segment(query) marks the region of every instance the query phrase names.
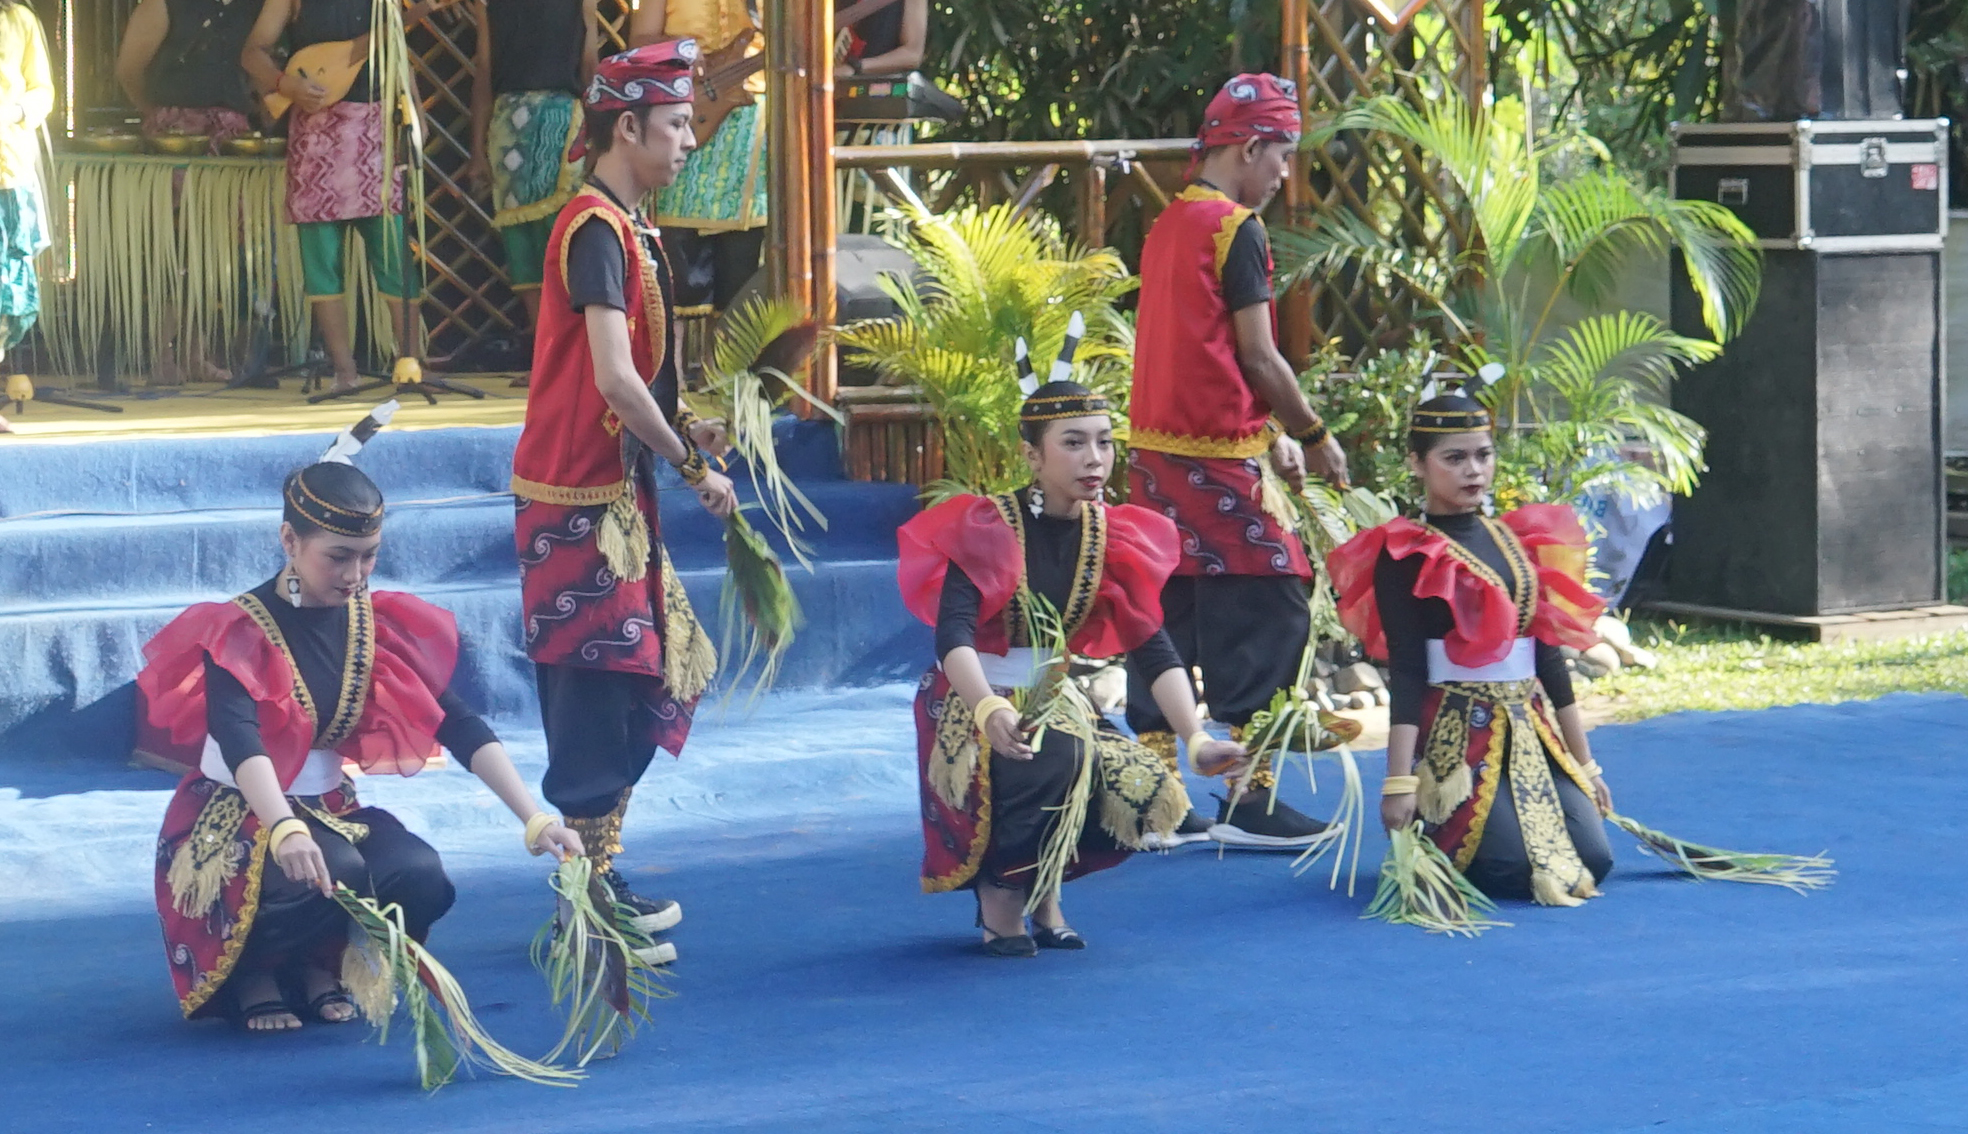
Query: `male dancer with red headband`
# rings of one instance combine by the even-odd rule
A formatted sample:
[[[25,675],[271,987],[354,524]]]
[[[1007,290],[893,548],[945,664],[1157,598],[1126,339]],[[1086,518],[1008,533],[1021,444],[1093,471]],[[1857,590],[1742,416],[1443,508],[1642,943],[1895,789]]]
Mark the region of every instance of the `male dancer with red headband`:
[[[612,864],[630,794],[659,747],[680,755],[696,702],[715,673],[716,654],[693,614],[661,541],[653,455],[671,463],[710,513],[727,517],[737,505],[730,479],[708,468],[698,446],[721,448],[723,431],[680,410],[671,273],[656,233],[639,210],[644,197],[673,181],[696,142],[691,129],[694,41],[686,39],[642,47],[601,60],[584,98],[586,147],[597,155],[588,181],[560,211],[550,235],[525,425],[515,453],[513,478],[526,648],[534,662],[548,753],[542,792],[577,833],[617,900],[635,909],[637,927],[655,933],[681,920],[677,903],[637,897]],[[665,941],[649,961],[673,960],[675,950]]]
[[[1287,508],[1266,507],[1265,479],[1279,472],[1297,485],[1308,471],[1338,482],[1345,478],[1345,457],[1303,395],[1276,342],[1269,244],[1259,213],[1285,181],[1301,127],[1295,84],[1265,73],[1233,77],[1209,103],[1190,167],[1192,182],[1157,219],[1143,245],[1129,451],[1131,502],[1160,511],[1177,524],[1183,557],[1163,593],[1164,623],[1185,665],[1201,667],[1210,717],[1239,732],[1279,689],[1291,685],[1311,632],[1307,584],[1313,573]],[[1303,848],[1331,836],[1326,826],[1272,799],[1275,779],[1267,761],[1257,767],[1236,807],[1224,800],[1214,825],[1193,812],[1170,841],[1184,842],[1209,837],[1234,847]],[[1131,673],[1127,718],[1144,743],[1175,766],[1175,738],[1155,706],[1145,675]],[[1333,729],[1358,731],[1354,722],[1329,717]]]

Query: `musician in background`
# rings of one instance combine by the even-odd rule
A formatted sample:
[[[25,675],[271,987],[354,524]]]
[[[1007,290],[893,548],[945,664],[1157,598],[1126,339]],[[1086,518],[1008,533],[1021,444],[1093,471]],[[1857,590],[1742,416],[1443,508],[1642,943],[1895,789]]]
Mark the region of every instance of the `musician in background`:
[[[522,299],[527,315],[527,355],[538,316],[550,232],[557,214],[580,185],[585,172],[584,159],[570,157],[584,120],[580,101],[594,73],[598,52],[597,0],[480,0],[475,5],[477,44],[472,99],[473,152],[468,172],[475,188],[489,192],[495,212],[493,223],[504,244],[510,288]]]
[[[926,48],[929,0],[892,0],[887,4],[841,29],[845,42],[836,67],[836,78],[854,78],[865,76],[900,76],[915,71],[921,66]],[[859,5],[837,4],[837,13],[850,11]]]
[[[253,5],[235,0],[140,0],[126,25],[115,65],[117,80],[131,103],[143,116],[143,133],[150,138],[163,134],[205,135],[210,139],[208,152],[216,156],[225,140],[251,132],[251,89],[239,61],[258,11]]]
[[[394,299],[417,298],[403,262],[402,172],[399,167],[386,182],[382,163],[388,118],[378,84],[365,62],[345,97],[335,100],[321,83],[284,72],[271,53],[284,33],[295,52],[317,44],[354,41],[371,31],[372,0],[265,0],[239,60],[259,90],[291,98],[286,169],[286,207],[289,221],[298,227],[305,285],[313,321],[333,364],[336,390],[352,389],[360,380],[352,346],[343,275],[346,238],[351,230],[361,234],[370,270],[381,293]],[[409,356],[418,345],[400,302],[386,303],[400,353]],[[420,4],[405,15],[406,25],[427,15],[430,7]]]
[[[676,279],[677,315],[700,316],[724,309],[759,266],[767,221],[767,192],[762,65],[737,83],[717,80],[743,68],[742,61],[763,52],[762,26],[749,0],[647,0],[632,13],[629,40],[632,47],[681,38],[695,38],[700,49],[699,108],[701,114],[706,87],[742,102],[708,136],[699,130],[697,150],[689,156],[676,182],[657,194],[654,210]]]
[[[43,145],[41,131],[55,104],[56,93],[44,33],[31,5],[24,0],[0,0],[0,358],[19,344],[37,320],[40,309],[39,279],[34,258],[49,245],[40,159]],[[11,432],[4,416],[0,416],[0,433]]]

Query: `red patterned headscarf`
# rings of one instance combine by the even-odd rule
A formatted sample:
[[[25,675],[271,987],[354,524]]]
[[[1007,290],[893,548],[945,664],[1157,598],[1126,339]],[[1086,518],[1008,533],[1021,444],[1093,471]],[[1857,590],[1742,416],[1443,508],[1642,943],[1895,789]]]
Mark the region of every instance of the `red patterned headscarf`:
[[[1208,150],[1219,146],[1240,144],[1253,137],[1279,141],[1296,141],[1302,127],[1295,83],[1267,73],[1244,73],[1231,78],[1212,99],[1206,108],[1203,126],[1192,146],[1191,173]]]
[[[687,103],[693,100],[692,70],[700,55],[694,39],[685,38],[636,48],[601,59],[586,94],[585,105],[589,111],[604,112],[627,110],[638,106]]]

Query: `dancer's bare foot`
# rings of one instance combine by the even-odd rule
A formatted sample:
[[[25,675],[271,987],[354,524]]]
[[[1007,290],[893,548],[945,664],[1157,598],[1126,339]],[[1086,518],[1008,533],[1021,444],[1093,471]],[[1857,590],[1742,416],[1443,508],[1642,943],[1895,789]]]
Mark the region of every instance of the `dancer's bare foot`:
[[[233,979],[234,994],[240,1009],[240,1018],[246,1030],[259,1033],[297,1030],[303,1026],[301,1019],[286,1004],[277,981],[270,972],[236,974]]]
[[[314,1015],[324,1023],[337,1024],[349,1022],[357,1016],[357,1009],[336,976],[320,968],[310,967],[304,976],[304,987],[309,1000],[309,1006]]]
[[[13,432],[7,420],[4,415],[0,415],[0,434],[11,433]]]
[[[360,384],[361,379],[359,374],[351,373],[346,375],[338,373],[335,377],[333,387],[334,392],[341,393],[353,390]]]
[[[215,363],[208,359],[203,359],[200,364],[201,381],[223,385],[230,383],[234,377],[232,371]]]

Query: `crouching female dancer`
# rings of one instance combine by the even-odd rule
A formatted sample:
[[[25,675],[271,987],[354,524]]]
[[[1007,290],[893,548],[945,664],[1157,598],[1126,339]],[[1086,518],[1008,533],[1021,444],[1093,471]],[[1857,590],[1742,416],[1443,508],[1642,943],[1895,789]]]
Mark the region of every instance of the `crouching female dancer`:
[[[459,648],[452,615],[409,594],[367,590],[381,540],[384,498],[367,476],[347,463],[323,462],[287,478],[281,541],[288,563],[275,577],[229,602],[196,604],[167,625],[145,648],[147,665],[137,679],[153,725],[181,746],[204,744],[200,764],[179,786],[164,818],[156,865],[156,894],[170,970],[186,1017],[230,1013],[251,1031],[299,1029],[303,1014],[325,1023],[346,1023],[356,1012],[338,977],[351,920],[330,895],[338,884],[402,910],[404,929],[421,941],[455,896],[436,851],[384,810],[359,804],[344,761],[371,773],[415,774],[442,744],[485,783],[525,824],[525,842],[533,853],[582,854],[579,838],[538,808],[491,729],[449,690]]]
[[[1179,555],[1173,524],[1145,508],[1103,505],[1102,495],[1115,455],[1107,402],[1076,383],[1052,382],[1033,392],[1020,411],[1024,454],[1034,476],[1031,486],[999,497],[960,496],[923,513],[902,527],[899,576],[906,605],[935,628],[938,665],[923,678],[916,704],[925,847],[922,882],[925,891],[975,890],[986,954],[1003,957],[1033,957],[1039,948],[1082,949],[1086,942],[1067,925],[1056,889],[1033,898],[1034,886],[1047,887],[1036,863],[1092,760],[1083,826],[1064,879],[1116,865],[1152,835],[1166,836],[1190,811],[1180,778],[1155,755],[1101,723],[1090,742],[1053,727],[1034,745],[1005,694],[1031,683],[1034,665],[1032,595],[1056,611],[1074,654],[1102,658],[1125,654],[1151,676],[1155,703],[1191,742],[1192,759],[1210,775],[1242,766],[1243,747],[1202,735],[1190,680],[1163,628],[1158,596]],[[1027,934],[1024,912],[1030,903],[1035,932]]]
[[[1400,517],[1359,534],[1328,557],[1344,625],[1390,666],[1391,724],[1381,817],[1390,829],[1407,827],[1419,814],[1426,831],[1473,884],[1492,896],[1570,907],[1596,895],[1613,862],[1601,815],[1611,810],[1611,795],[1588,746],[1560,645],[1587,648],[1598,641],[1591,625],[1604,607],[1583,585],[1586,537],[1574,513],[1565,505],[1528,505],[1494,520],[1480,512],[1495,476],[1495,446],[1489,413],[1475,399],[1451,394],[1420,405],[1411,422],[1409,463],[1424,487],[1426,514],[1420,523]]]

